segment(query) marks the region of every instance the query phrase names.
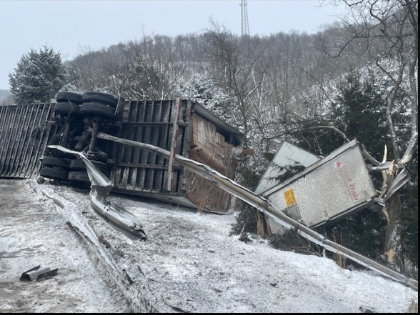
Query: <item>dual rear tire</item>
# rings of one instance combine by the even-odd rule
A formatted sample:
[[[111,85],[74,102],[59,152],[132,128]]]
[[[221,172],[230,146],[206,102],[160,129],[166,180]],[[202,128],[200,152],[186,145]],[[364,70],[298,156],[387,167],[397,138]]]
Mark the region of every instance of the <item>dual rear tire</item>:
[[[119,99],[111,94],[90,91],[83,94],[68,92],[58,92],[56,95],[56,103],[54,109],[54,113],[59,118],[56,130],[59,132],[51,138],[53,141],[49,143],[62,145],[71,150],[81,151],[86,149],[91,141],[88,133],[84,131],[85,125],[90,126],[92,120],[95,120],[105,127],[109,121],[112,125],[117,118],[115,114]],[[53,150],[47,149],[44,156],[40,173],[41,176],[62,181],[81,182],[90,183],[86,170],[86,167],[83,161],[60,151]],[[106,163],[90,160],[102,173],[108,177],[110,176],[110,168]],[[67,136],[63,137],[64,129]],[[88,158],[99,159],[94,156]],[[104,161],[108,158],[105,155]],[[97,153],[96,148],[93,153]]]

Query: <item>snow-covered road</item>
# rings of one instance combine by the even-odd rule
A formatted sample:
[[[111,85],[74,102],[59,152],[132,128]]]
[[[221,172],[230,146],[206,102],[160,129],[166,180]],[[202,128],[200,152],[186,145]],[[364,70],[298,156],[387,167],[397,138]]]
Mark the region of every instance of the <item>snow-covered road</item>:
[[[58,212],[59,208],[48,198],[33,190],[27,180],[8,180],[0,179],[0,313],[5,312],[21,313],[26,312],[46,313],[83,312],[123,312],[129,310],[128,305],[122,298],[122,294],[112,285],[107,285],[103,278],[103,272],[74,230],[70,228],[64,215]],[[58,269],[58,274],[50,279],[42,281],[24,282],[18,280],[22,273],[39,265],[43,268]]]
[[[90,208],[88,192],[70,187],[54,185],[48,183],[38,184],[33,180],[25,181],[1,181],[0,214],[0,288],[7,288],[0,291],[0,311],[19,311],[19,304],[13,295],[20,294],[19,300],[25,302],[32,290],[45,290],[70,301],[59,305],[57,297],[42,301],[42,307],[36,304],[38,298],[43,298],[41,293],[25,304],[24,310],[32,312],[49,311],[84,312],[88,311],[105,312],[123,312],[127,310],[127,303],[121,296],[129,296],[135,290],[160,312],[223,312],[282,313],[301,312],[358,313],[361,306],[366,306],[376,312],[399,313],[407,311],[411,301],[418,301],[418,292],[393,281],[377,275],[370,271],[352,271],[341,268],[331,259],[276,250],[268,245],[268,241],[255,237],[251,243],[240,242],[237,236],[230,236],[231,226],[236,222],[234,214],[226,215],[203,213],[166,204],[112,195],[108,199],[112,202],[123,207],[137,216],[143,224],[148,238],[146,241],[135,240],[111,227]],[[60,209],[41,193],[46,189],[58,199],[73,205],[81,218],[90,224],[101,240],[103,248],[130,281],[130,292],[119,292],[115,285],[106,281],[102,268],[84,247],[83,243],[72,229],[66,229],[66,207]],[[57,276],[39,283],[19,283],[20,273],[38,262],[49,267],[59,268]],[[9,200],[15,200],[15,206],[8,206]],[[5,191],[3,187],[13,187]]]

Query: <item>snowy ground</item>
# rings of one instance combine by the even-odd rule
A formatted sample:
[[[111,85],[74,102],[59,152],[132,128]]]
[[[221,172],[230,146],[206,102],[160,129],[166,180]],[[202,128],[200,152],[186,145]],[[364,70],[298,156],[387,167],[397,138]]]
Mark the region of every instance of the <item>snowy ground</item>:
[[[360,313],[361,305],[377,312],[396,313],[407,312],[411,301],[418,301],[418,292],[369,271],[352,271],[341,268],[331,259],[276,250],[268,245],[266,240],[255,237],[251,243],[245,243],[238,240],[238,236],[229,236],[231,227],[235,222],[235,215],[221,215],[197,212],[187,209],[155,202],[148,202],[120,196],[109,196],[110,201],[125,208],[137,216],[143,224],[148,239],[144,241],[135,240],[111,227],[90,208],[87,191],[48,183],[38,184],[33,180],[25,181],[0,181],[0,312],[47,312],[126,312],[129,306],[122,296],[129,297],[136,291],[159,312],[223,312],[322,313]],[[44,190],[63,203],[71,204],[82,220],[90,224],[102,242],[101,246],[131,282],[129,294],[111,281],[97,260],[86,248],[75,231],[66,225],[68,207],[59,207],[43,195]],[[29,283],[19,282],[20,274],[37,263],[60,269],[55,277],[41,282]],[[8,197],[12,195],[17,204],[10,208]],[[11,187],[8,191],[2,187]],[[36,304],[42,298],[41,305]]]
[[[68,312],[116,312],[129,310],[126,302],[121,300],[123,295],[115,289],[107,285],[103,279],[100,267],[86,249],[85,245],[76,234],[68,225],[64,216],[57,212],[58,208],[51,200],[34,191],[27,181],[4,180],[0,178],[0,312],[34,312],[38,313],[51,312],[55,313]],[[43,268],[58,269],[58,274],[53,278],[39,282],[23,282],[18,280],[22,273],[39,265]]]

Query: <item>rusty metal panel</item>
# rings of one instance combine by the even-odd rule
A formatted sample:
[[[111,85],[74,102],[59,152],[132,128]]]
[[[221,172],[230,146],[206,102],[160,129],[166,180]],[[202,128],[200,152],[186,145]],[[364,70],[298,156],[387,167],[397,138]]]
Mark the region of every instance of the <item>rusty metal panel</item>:
[[[27,105],[13,105],[0,107],[0,177],[9,178],[29,178],[40,168],[40,159],[47,143],[50,132],[50,127],[47,123],[53,112],[53,104],[31,104]]]
[[[304,171],[298,174],[281,184],[268,190],[264,194],[277,209],[282,209],[292,217],[311,227],[316,227],[341,218],[365,207],[372,202],[377,193],[370,177],[360,148],[356,140],[353,140],[333,152],[325,158],[315,163]],[[277,232],[274,222],[270,221],[269,224],[273,232]]]

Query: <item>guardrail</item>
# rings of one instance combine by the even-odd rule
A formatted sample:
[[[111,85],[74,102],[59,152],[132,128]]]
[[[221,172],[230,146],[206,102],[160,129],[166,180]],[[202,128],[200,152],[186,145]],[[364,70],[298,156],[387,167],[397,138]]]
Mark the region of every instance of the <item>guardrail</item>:
[[[288,229],[293,229],[301,236],[331,252],[339,254],[356,262],[380,274],[414,289],[418,291],[418,281],[408,277],[390,268],[330,240],[318,233],[291,218],[275,207],[265,198],[258,195],[223,175],[206,165],[179,155],[175,155],[175,163],[215,183],[221,188],[244,201],[270,217],[283,226]],[[171,155],[169,151],[151,145],[129,140],[123,139],[102,133],[98,133],[98,138],[104,139],[149,150],[168,158]]]

